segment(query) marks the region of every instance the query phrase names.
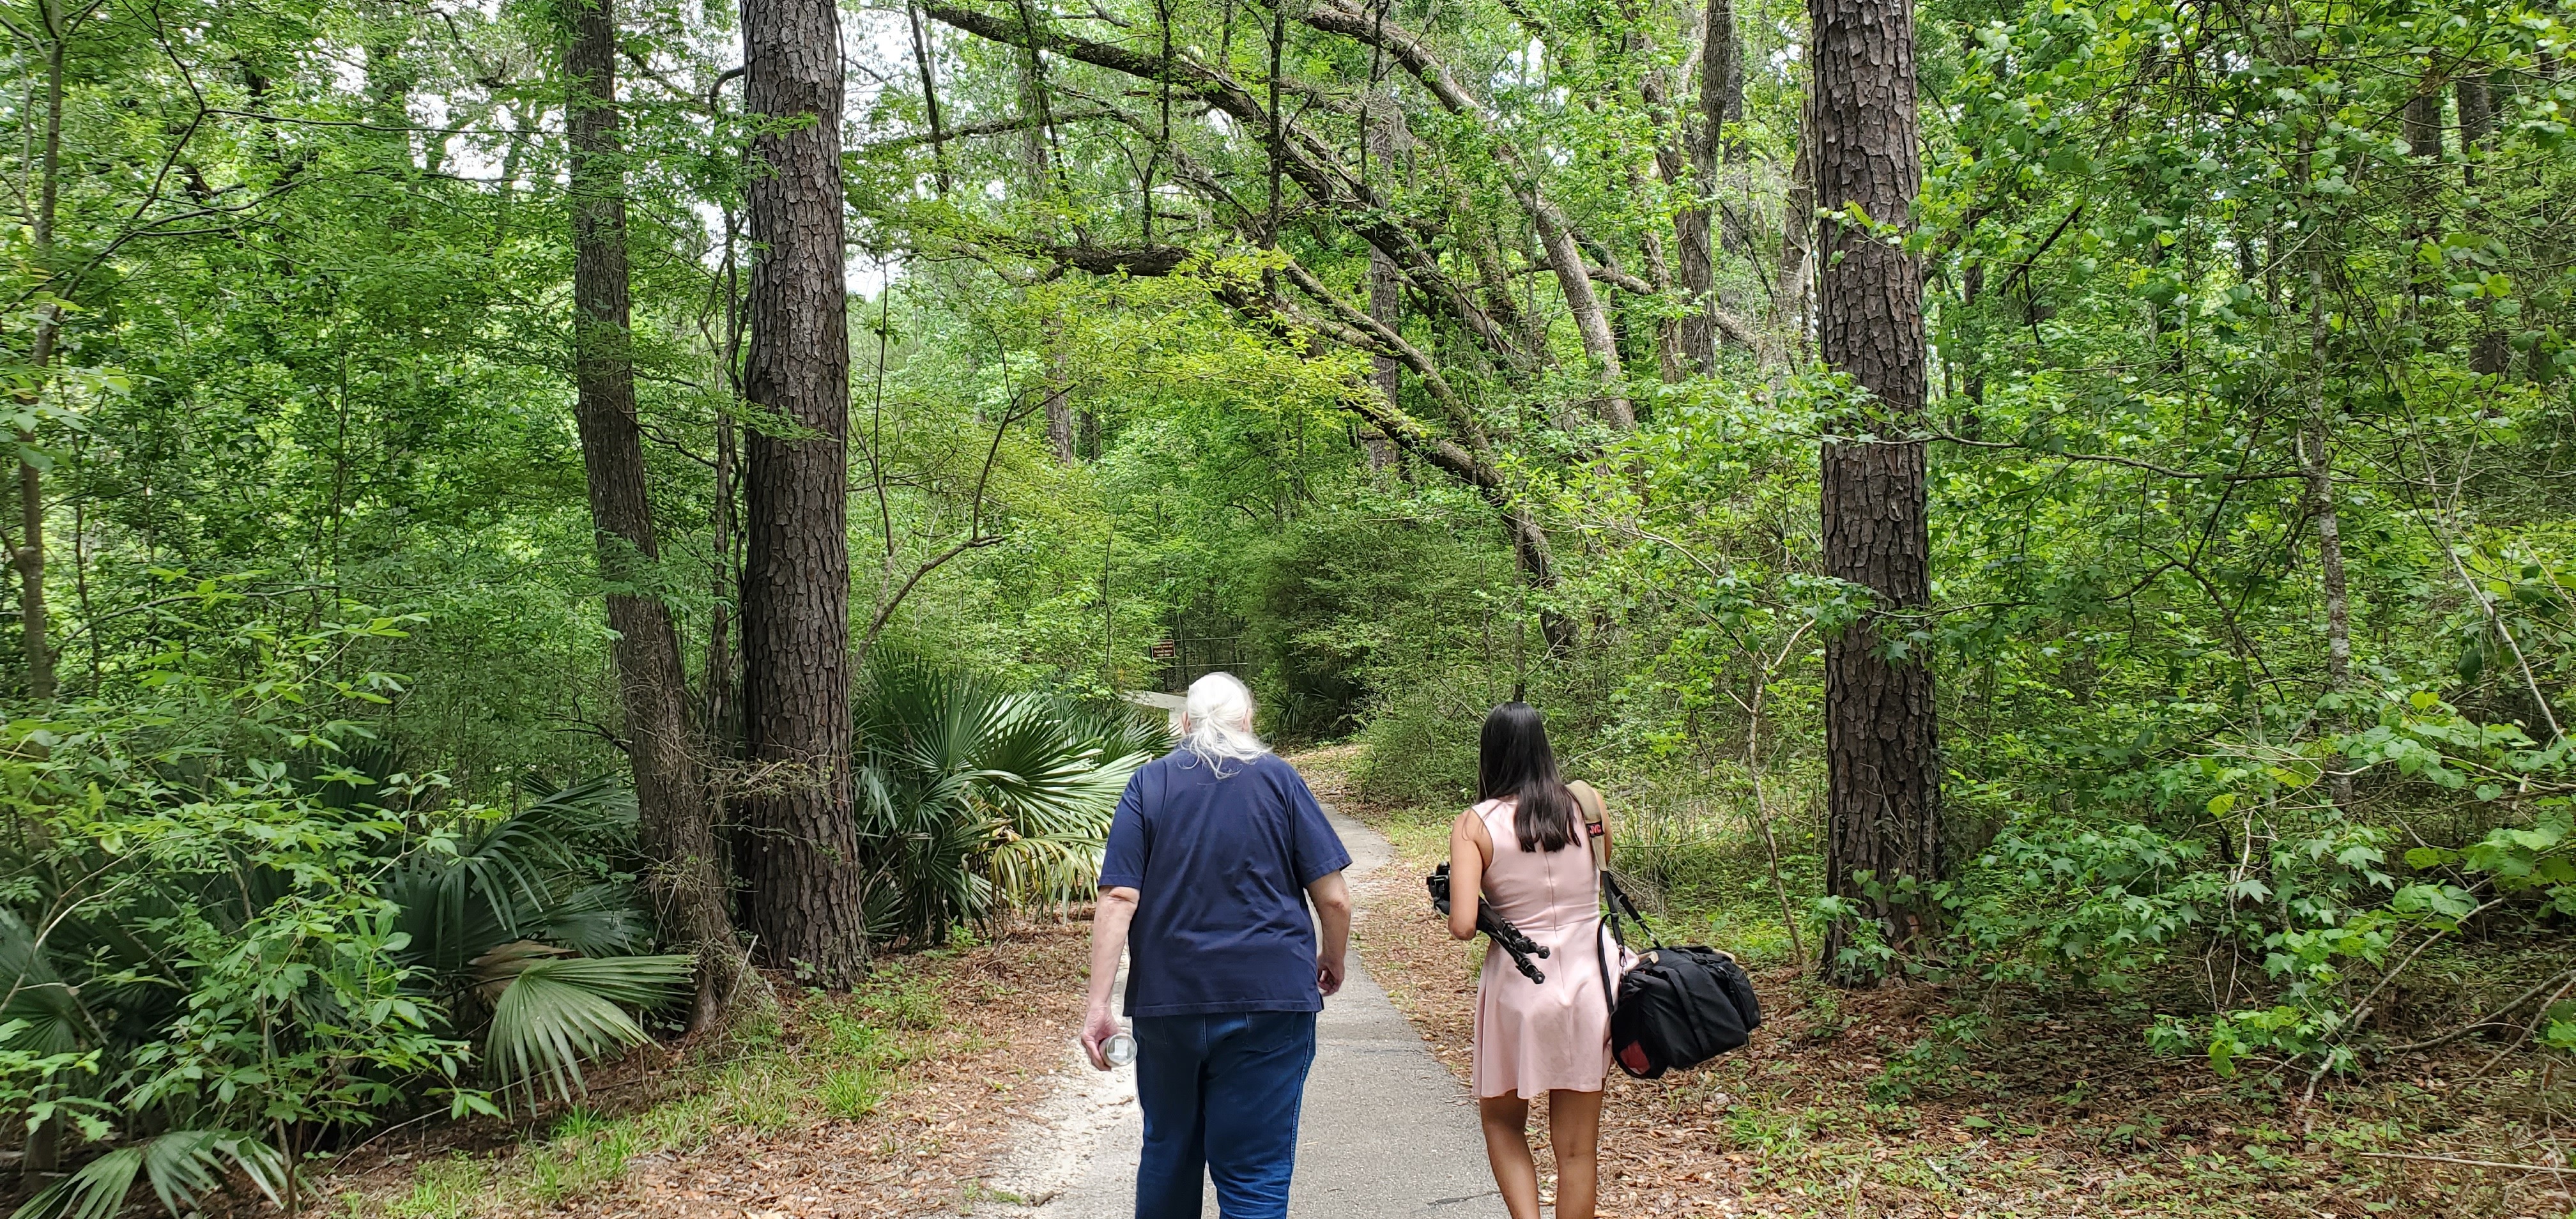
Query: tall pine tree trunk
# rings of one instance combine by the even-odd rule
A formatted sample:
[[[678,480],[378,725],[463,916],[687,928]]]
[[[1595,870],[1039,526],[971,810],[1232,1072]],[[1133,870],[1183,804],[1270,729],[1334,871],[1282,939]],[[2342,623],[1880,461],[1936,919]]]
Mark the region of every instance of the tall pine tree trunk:
[[[712,812],[694,743],[679,643],[670,612],[654,589],[658,547],[637,420],[629,329],[630,294],[622,154],[615,83],[616,27],[610,0],[574,0],[567,63],[572,232],[574,248],[576,420],[582,443],[590,507],[621,688],[625,733],[638,805],[641,846],[650,868],[646,879],[666,939],[698,954],[701,980],[691,1025],[702,1028],[718,1014],[729,987],[734,948]]]
[[[28,454],[38,440],[31,426],[18,431],[19,544],[10,557],[21,578],[21,629],[28,695],[35,702],[50,702],[56,695],[54,655],[50,646],[44,579],[46,554],[41,472]],[[45,115],[42,129],[37,197],[29,225],[39,273],[51,274],[58,192],[67,31],[61,10],[48,3],[42,12],[47,32],[45,78]],[[28,388],[20,391],[21,405],[34,406],[41,400],[56,347],[61,313],[50,297],[38,304],[29,363],[35,373]]]
[[[1925,445],[1894,441],[1828,444],[1822,454],[1823,557],[1828,574],[1872,590],[1873,611],[1827,639],[1825,712],[1828,759],[1827,884],[1834,895],[1857,904],[1891,945],[1903,947],[1928,929],[1929,912],[1899,892],[1901,879],[1937,879],[1942,845],[1934,677],[1920,648],[1890,651],[1904,624],[1890,616],[1921,611],[1929,602]],[[1809,141],[1816,205],[1845,215],[1823,224],[1818,253],[1818,323],[1821,354],[1831,367],[1852,377],[1890,421],[1847,420],[1843,431],[1888,433],[1920,419],[1926,403],[1928,359],[1921,309],[1922,276],[1913,258],[1860,223],[1906,225],[1920,180],[1914,34],[1910,0],[1810,0],[1814,52]],[[1869,981],[1871,972],[1839,961],[1861,929],[1849,918],[1829,928],[1823,962],[1828,975],[1848,984]]]
[[[839,163],[843,90],[838,12],[831,0],[743,0],[747,108],[760,120],[747,191],[750,232],[759,250],[750,293],[745,396],[762,417],[746,442],[746,560],[741,592],[745,728],[752,774],[736,863],[749,888],[743,911],[761,959],[831,985],[854,980],[866,954],[851,786],[852,749],[846,451],[848,407],[843,197]]]

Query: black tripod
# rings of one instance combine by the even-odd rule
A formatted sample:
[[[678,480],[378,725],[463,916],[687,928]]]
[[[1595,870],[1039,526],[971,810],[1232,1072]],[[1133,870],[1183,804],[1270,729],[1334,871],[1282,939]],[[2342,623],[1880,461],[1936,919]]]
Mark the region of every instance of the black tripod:
[[[1531,958],[1545,959],[1550,955],[1549,950],[1531,940],[1511,923],[1494,915],[1489,904],[1480,902],[1477,913],[1477,930],[1488,936],[1511,957],[1516,968],[1534,983],[1544,983],[1545,976]],[[1442,863],[1424,880],[1435,908],[1445,919],[1452,910],[1449,864]]]

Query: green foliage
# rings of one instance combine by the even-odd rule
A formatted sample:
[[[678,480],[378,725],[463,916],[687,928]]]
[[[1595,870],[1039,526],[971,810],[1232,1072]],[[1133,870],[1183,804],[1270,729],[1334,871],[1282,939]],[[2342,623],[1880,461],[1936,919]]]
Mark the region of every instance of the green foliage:
[[[8,909],[0,914],[0,968],[7,971],[8,1118],[107,1140],[129,1127],[164,1132],[109,1151],[31,1203],[30,1219],[113,1213],[139,1179],[176,1211],[234,1168],[282,1196],[304,1151],[424,1098],[443,1097],[453,1112],[492,1111],[491,1091],[578,1088],[579,1061],[644,1039],[629,1010],[660,1006],[688,984],[690,959],[633,955],[650,944],[646,920],[622,885],[595,874],[576,848],[614,819],[615,790],[586,783],[536,799],[518,812],[449,800],[443,777],[393,772],[360,716],[407,683],[400,675],[362,668],[367,650],[404,637],[406,620],[351,608],[307,631],[254,623],[229,633],[185,634],[131,703],[86,702],[10,723],[0,741],[0,796],[10,823]]]
[[[2384,985],[2479,940],[2563,948],[2576,905],[2567,738],[2576,665],[2576,506],[2563,487],[2572,381],[2568,25],[2547,5],[2416,9],[1938,0],[1919,9],[1925,190],[1913,216],[1874,216],[1792,194],[1811,58],[1797,5],[1737,4],[1745,93],[1712,182],[1688,156],[1695,10],[1539,1],[1507,11],[1390,9],[1485,107],[1455,114],[1361,41],[1290,22],[1279,57],[1300,148],[1354,201],[1273,172],[1263,130],[1066,54],[1027,81],[1018,52],[952,29],[938,35],[943,139],[907,63],[874,63],[842,173],[855,220],[850,514],[868,924],[884,941],[932,951],[1010,912],[1083,894],[1117,786],[1156,733],[1091,701],[1164,680],[1148,646],[1173,635],[1237,641],[1276,737],[1358,739],[1365,791],[1446,809],[1471,797],[1476,719],[1515,694],[1544,706],[1567,770],[1613,789],[1627,868],[1663,897],[1665,918],[1779,962],[1823,922],[1851,928],[1847,965],[1994,986],[2140,995],[2155,1043],[2214,1063],[2343,1067],[2390,1043]],[[584,1061],[634,1043],[684,976],[639,905],[602,593],[647,594],[674,612],[713,771],[738,756],[743,451],[774,424],[740,399],[746,145],[727,12],[648,5],[621,10],[638,402],[661,557],[613,589],[599,579],[571,402],[559,29],[543,6],[400,13],[322,0],[279,9],[180,0],[12,25],[4,175],[37,207],[49,48],[66,64],[55,214],[0,229],[0,426],[38,483],[59,700],[23,698],[30,658],[0,645],[1,797],[0,1115],[77,1131],[105,1153],[46,1205],[84,1216],[147,1181],[179,1201],[214,1163],[286,1158],[423,1105],[461,1114],[578,1095]],[[1924,445],[1935,586],[1873,642],[1937,672],[1949,851],[1939,877],[1849,878],[1922,913],[1934,934],[1907,943],[1824,884],[1822,643],[1872,605],[1826,572],[1817,457],[1827,443]],[[1920,256],[1933,358],[1925,417],[1893,418],[1812,366],[1812,205]],[[1055,35],[1156,44],[1266,97],[1267,41],[1231,7],[1047,9]],[[1682,220],[1721,199],[1711,295],[1739,328],[1705,369],[1680,358]],[[1526,204],[1542,192],[1576,236],[1626,378],[1607,388]],[[1420,243],[1455,294],[1371,253],[1362,230],[1383,220]],[[855,1067],[814,1085],[854,1112],[882,1081]],[[622,1154],[605,1141],[550,1170],[565,1190]],[[2540,1044],[2576,1052],[2564,1000],[2537,1013]],[[1347,336],[1363,300],[1411,353]],[[891,1025],[935,1023],[935,1002],[882,995]],[[1546,544],[1547,576],[1504,533],[1519,513]],[[1460,321],[1461,302],[1488,312],[1509,350]],[[2345,569],[2328,592],[2327,490]],[[2325,643],[2334,599],[2349,633],[2348,666]],[[1635,404],[1633,432],[1603,418],[1609,389]],[[1032,88],[1056,101],[1042,130],[1024,130]]]

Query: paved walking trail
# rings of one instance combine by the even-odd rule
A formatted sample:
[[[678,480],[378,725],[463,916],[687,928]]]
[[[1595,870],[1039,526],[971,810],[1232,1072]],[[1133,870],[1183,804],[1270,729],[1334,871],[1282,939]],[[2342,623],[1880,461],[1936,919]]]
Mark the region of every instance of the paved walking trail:
[[[1353,952],[1346,984],[1318,1020],[1318,1052],[1305,1094],[1291,1212],[1298,1219],[1501,1219],[1505,1214],[1486,1166],[1474,1110],[1466,1089],[1439,1063]],[[1054,1093],[991,1188],[1024,1199],[1024,1206],[990,1202],[976,1213],[997,1219],[1125,1219],[1132,1214],[1135,1171],[1142,1136],[1132,1068],[1101,1074],[1072,1049]],[[1390,862],[1393,851],[1380,834],[1328,807],[1331,820],[1353,857],[1353,882]],[[1364,930],[1372,912],[1362,907],[1354,924]],[[1203,1213],[1218,1214],[1212,1189]]]

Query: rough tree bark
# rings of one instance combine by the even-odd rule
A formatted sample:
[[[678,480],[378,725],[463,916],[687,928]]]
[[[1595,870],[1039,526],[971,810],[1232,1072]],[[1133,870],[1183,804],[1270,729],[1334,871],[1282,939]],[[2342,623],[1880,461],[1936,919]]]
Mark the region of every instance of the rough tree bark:
[[[1941,871],[1942,831],[1933,673],[1919,649],[1893,656],[1888,645],[1897,616],[1920,612],[1930,601],[1925,446],[1920,442],[1874,441],[1827,444],[1822,455],[1823,558],[1828,574],[1872,590],[1874,608],[1827,640],[1825,713],[1828,760],[1827,884],[1834,895],[1856,903],[1891,946],[1905,947],[1927,931],[1931,913],[1897,891],[1901,879],[1935,880]],[[1852,377],[1892,422],[1847,421],[1852,432],[1886,432],[1920,418],[1926,403],[1928,359],[1921,309],[1922,276],[1914,258],[1860,223],[1905,225],[1920,184],[1915,43],[1910,0],[1810,0],[1814,51],[1809,138],[1817,205],[1845,216],[1824,226],[1818,253],[1818,316],[1821,353],[1831,367]],[[1829,928],[1822,956],[1827,975],[1846,984],[1867,984],[1876,972],[1839,960],[1860,929],[1846,919]]]
[[[734,948],[724,872],[691,719],[678,636],[669,610],[652,588],[659,553],[637,418],[629,326],[630,287],[620,116],[616,101],[616,23],[610,0],[574,0],[567,58],[567,118],[574,273],[576,416],[587,478],[588,496],[621,690],[624,730],[638,804],[640,845],[650,867],[646,879],[665,938],[696,953],[701,968],[691,1027],[705,1027],[717,1017],[730,989]]]
[[[746,443],[746,561],[742,588],[745,730],[753,768],[736,864],[749,889],[743,911],[761,959],[834,985],[855,979],[866,955],[851,787],[852,746],[846,448],[848,408],[843,200],[839,160],[843,90],[838,12],[830,0],[743,0],[747,107],[763,124],[751,147],[748,213],[758,254],[750,292],[745,396],[760,417]]]

